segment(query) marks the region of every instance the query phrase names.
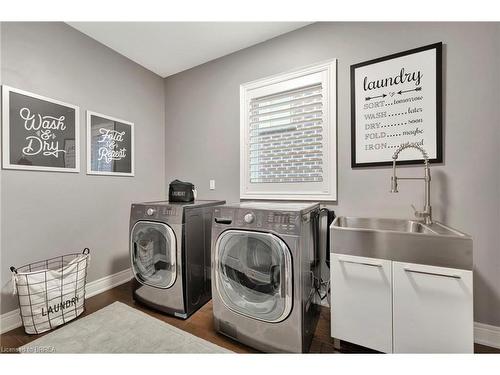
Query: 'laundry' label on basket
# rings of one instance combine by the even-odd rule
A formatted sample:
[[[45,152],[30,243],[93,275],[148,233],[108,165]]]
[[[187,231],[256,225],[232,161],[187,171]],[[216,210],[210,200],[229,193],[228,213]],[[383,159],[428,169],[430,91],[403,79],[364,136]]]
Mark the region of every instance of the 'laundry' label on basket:
[[[76,306],[77,303],[79,299],[79,297],[77,296],[70,299],[54,305],[53,306],[49,306],[47,310],[44,309],[46,308],[42,308],[42,316],[46,316],[49,314],[56,313],[72,306]]]

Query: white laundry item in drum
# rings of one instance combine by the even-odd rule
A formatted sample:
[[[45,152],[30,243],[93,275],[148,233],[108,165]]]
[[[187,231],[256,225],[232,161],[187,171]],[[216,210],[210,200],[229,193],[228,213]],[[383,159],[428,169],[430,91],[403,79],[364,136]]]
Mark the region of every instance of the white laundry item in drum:
[[[155,272],[155,268],[154,245],[154,241],[150,240],[141,240],[137,242],[138,246],[138,260],[137,265],[140,270],[142,275],[148,277],[152,276]]]
[[[78,256],[61,268],[53,270],[48,269],[34,272],[19,272],[14,274],[14,292],[17,292],[19,297],[20,311],[26,333],[31,334],[38,334],[49,330],[67,322],[79,316],[84,309],[86,270],[89,259],[89,254],[83,254]]]

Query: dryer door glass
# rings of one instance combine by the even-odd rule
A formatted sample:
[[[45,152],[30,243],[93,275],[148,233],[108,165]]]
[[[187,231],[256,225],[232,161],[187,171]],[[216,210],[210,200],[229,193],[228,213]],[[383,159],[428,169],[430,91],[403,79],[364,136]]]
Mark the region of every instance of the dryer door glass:
[[[171,228],[167,225],[163,223],[144,221],[139,221],[134,225],[131,235],[131,254],[132,266],[136,279],[143,284],[161,288],[169,288],[175,282],[176,276],[176,241],[175,236]]]
[[[233,230],[229,230],[221,234],[216,245],[216,287],[225,305],[232,310],[249,317],[269,322],[278,322],[285,319],[291,311],[292,305],[292,275],[291,254],[286,244],[278,237],[272,234],[265,233]]]

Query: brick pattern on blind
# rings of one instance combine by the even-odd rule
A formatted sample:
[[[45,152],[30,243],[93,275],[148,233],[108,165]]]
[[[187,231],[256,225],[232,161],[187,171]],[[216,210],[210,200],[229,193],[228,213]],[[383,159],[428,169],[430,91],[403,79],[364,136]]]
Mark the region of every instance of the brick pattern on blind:
[[[249,111],[250,135],[249,139],[250,183],[290,183],[323,182],[323,99],[321,83],[268,96],[251,99]]]

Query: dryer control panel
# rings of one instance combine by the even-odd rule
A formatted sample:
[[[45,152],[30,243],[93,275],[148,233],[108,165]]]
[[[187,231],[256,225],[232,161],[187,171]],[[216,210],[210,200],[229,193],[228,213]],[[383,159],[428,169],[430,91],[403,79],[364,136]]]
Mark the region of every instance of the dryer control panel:
[[[267,213],[267,222],[269,227],[279,232],[290,233],[294,233],[296,229],[299,225],[299,215],[295,213],[289,212],[271,212],[273,211]]]
[[[300,229],[300,215],[296,212],[261,210],[243,209],[239,209],[227,207],[216,207],[214,210],[214,225],[237,227],[237,228],[263,230],[271,230],[279,233],[288,234],[298,234]]]

